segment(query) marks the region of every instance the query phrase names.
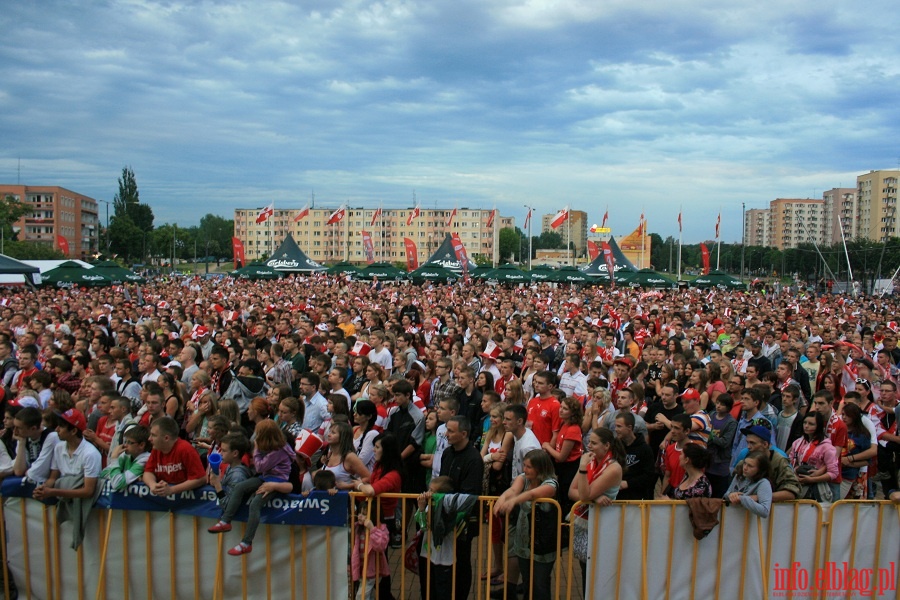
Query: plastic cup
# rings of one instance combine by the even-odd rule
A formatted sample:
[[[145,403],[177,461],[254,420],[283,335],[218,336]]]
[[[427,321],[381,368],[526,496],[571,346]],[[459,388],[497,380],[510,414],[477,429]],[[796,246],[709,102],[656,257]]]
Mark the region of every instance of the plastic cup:
[[[212,473],[218,475],[220,470],[220,466],[222,461],[221,455],[217,453],[212,453],[208,455],[208,463],[211,469]]]

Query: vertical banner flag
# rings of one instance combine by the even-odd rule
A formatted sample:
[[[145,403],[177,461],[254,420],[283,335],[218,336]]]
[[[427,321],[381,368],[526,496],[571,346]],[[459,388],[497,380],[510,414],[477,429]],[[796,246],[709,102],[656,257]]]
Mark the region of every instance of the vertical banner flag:
[[[420,216],[420,210],[418,205],[416,205],[407,218],[406,225],[409,226],[412,224],[412,221]]]
[[[455,208],[454,208],[451,213],[446,224],[446,226],[448,229],[452,227],[452,224],[453,220],[457,213],[457,209]]]
[[[344,217],[346,213],[345,206],[341,206],[341,207],[331,214],[327,222],[328,225],[331,225],[340,222]]]
[[[608,274],[610,278],[611,286],[615,287],[615,258],[608,242],[604,241],[602,244],[602,250],[607,269]]]
[[[703,265],[703,275],[709,274],[710,270],[710,254],[708,249],[705,243],[701,243],[700,246],[701,254]]]
[[[57,235],[57,244],[59,248],[63,253],[68,256],[70,251],[68,242],[66,238],[61,235]]]
[[[681,234],[682,230],[682,213],[680,212],[679,211],[678,218],[679,231]]]
[[[715,239],[718,241],[720,234],[721,213],[719,213],[716,224],[715,231]]]
[[[265,222],[269,217],[273,216],[274,212],[274,201],[271,204],[261,210],[256,219],[256,224],[261,224]]]
[[[524,225],[524,229],[527,233],[529,226],[532,215],[532,210],[530,207],[527,213]]]
[[[404,238],[405,252],[406,250],[407,267],[408,271],[412,271],[418,268],[417,248],[413,240],[409,238]]]
[[[551,228],[556,229],[560,227],[569,217],[569,208],[570,207],[566,206],[556,214],[554,218],[550,224]]]
[[[590,240],[589,239],[587,243],[588,247],[589,255],[591,261],[595,260],[599,254],[600,249],[596,243]]]
[[[374,226],[378,219],[382,214],[382,210],[383,209],[380,208],[376,209],[373,215],[370,225],[370,227],[374,227]]]
[[[364,249],[364,253],[366,258],[366,262],[370,265],[374,263],[374,249],[372,239],[370,233],[364,230],[363,229],[362,234]]]
[[[232,237],[233,249],[233,253],[234,267],[235,269],[243,267],[246,263],[245,262],[244,253],[244,249],[243,245],[241,241],[238,237]]]
[[[469,260],[464,246],[461,241],[459,236],[456,232],[451,235],[451,240],[456,257],[460,263],[464,274],[468,274],[468,266]]]
[[[486,223],[487,228],[492,228],[493,226],[496,213],[496,209],[494,209],[490,211],[488,218],[487,225]],[[529,218],[530,216],[530,210],[529,212]],[[527,223],[526,226],[527,228]]]
[[[298,222],[309,215],[310,210],[308,204],[302,208],[298,214],[294,217],[293,222]]]
[[[639,222],[638,234],[642,237],[645,233],[644,225],[645,221],[644,214],[642,211]]]
[[[601,228],[605,228],[608,220],[609,215],[608,212],[608,208],[604,213],[602,221]]]

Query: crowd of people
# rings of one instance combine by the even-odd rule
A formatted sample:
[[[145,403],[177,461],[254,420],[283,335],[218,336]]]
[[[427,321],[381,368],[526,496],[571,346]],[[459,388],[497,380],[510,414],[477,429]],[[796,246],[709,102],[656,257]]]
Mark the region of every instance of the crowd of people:
[[[767,291],[613,289],[608,287],[558,288],[545,284],[507,288],[469,281],[452,284],[361,282],[315,274],[270,282],[180,277],[137,288],[0,290],[0,371],[4,426],[0,436],[0,476],[23,476],[39,499],[56,498],[79,519],[106,483],[117,490],[141,481],[160,497],[212,484],[220,499],[223,515],[208,531],[226,535],[239,508],[249,500],[249,526],[229,555],[249,554],[263,503],[277,494],[346,490],[379,500],[354,524],[369,542],[353,550],[350,568],[362,598],[390,596],[388,555],[414,527],[423,532],[415,538],[422,590],[433,598],[467,598],[473,586],[472,542],[481,526],[468,496],[495,495],[489,529],[494,561],[478,576],[512,599],[523,588],[548,599],[561,518],[577,560],[587,561],[586,505],[601,507],[617,499],[719,498],[766,518],[773,502],[807,498],[827,503],[846,498],[900,498],[897,381],[900,374],[895,299]],[[417,495],[406,511],[403,502],[380,495],[401,492]]]

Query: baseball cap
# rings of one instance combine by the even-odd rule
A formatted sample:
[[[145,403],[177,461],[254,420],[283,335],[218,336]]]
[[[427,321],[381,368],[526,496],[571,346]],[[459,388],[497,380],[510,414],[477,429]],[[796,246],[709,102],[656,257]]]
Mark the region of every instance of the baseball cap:
[[[746,436],[749,435],[754,435],[766,442],[771,442],[771,428],[768,428],[758,422],[754,423],[756,424],[741,429],[741,433]]]
[[[86,428],[87,422],[83,413],[77,409],[73,408],[63,412],[55,411],[56,416],[77,429],[82,433]]]

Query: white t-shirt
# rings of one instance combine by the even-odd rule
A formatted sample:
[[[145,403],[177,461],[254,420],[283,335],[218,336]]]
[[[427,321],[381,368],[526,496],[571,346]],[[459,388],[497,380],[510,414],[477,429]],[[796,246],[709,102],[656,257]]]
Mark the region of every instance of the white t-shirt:
[[[83,438],[77,449],[70,455],[68,449],[68,443],[60,441],[54,448],[51,469],[59,471],[61,476],[82,474],[85,478],[98,478],[101,470],[101,454],[95,446]]]
[[[370,362],[383,366],[387,374],[392,373],[393,361],[390,351],[383,346],[380,351],[376,352],[375,350],[370,351],[368,355]]]
[[[515,440],[514,443],[512,467],[512,477],[513,481],[519,475],[523,473],[523,464],[525,455],[532,450],[541,449],[541,444],[531,429],[526,428],[524,433],[521,438]]]

